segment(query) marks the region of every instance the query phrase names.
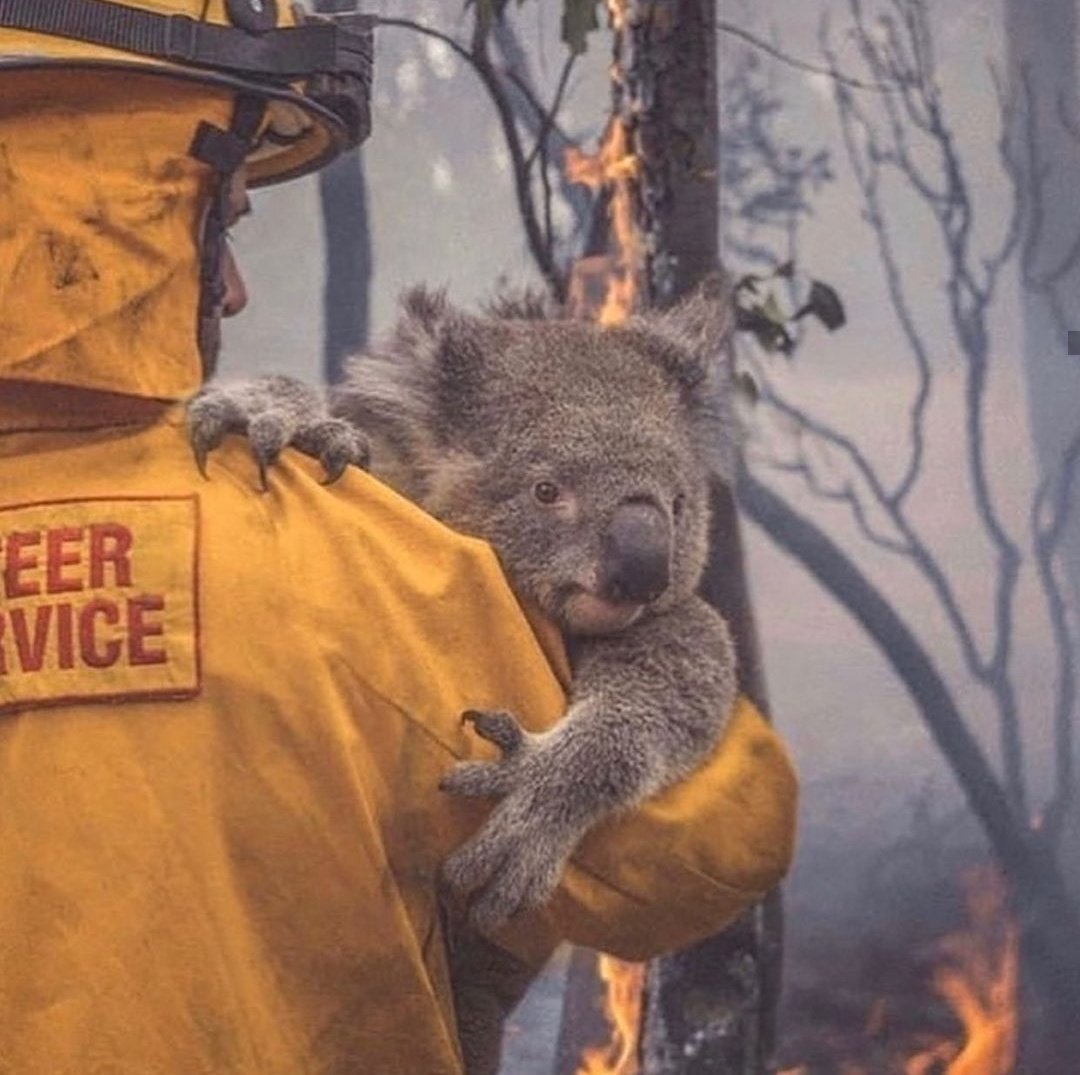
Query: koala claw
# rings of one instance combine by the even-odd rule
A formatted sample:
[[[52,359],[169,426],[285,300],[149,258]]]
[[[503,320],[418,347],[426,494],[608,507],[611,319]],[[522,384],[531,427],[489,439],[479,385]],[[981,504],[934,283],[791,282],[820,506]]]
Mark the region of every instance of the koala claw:
[[[285,447],[292,446],[321,462],[325,475],[322,484],[333,484],[350,464],[367,469],[370,459],[370,444],[364,434],[343,419],[329,416],[319,392],[303,383],[284,376],[269,376],[246,384],[234,385],[206,385],[189,404],[187,414],[188,434],[200,472],[205,478],[208,455],[220,445],[227,433],[245,434],[249,437],[259,476],[259,487],[266,492],[269,471]]]
[[[187,429],[199,474],[208,481],[207,464],[210,453],[218,448],[233,426],[235,418],[231,406],[210,391],[204,390],[189,403],[187,410]]]
[[[319,459],[324,471],[323,485],[329,486],[338,480],[350,464],[367,471],[370,464],[370,444],[366,436],[345,420],[331,417],[314,422],[297,435],[293,442],[299,450]]]
[[[251,447],[258,469],[260,490],[265,493],[268,489],[267,473],[289,441],[291,431],[273,414],[260,414],[251,418],[248,424],[248,435],[251,441]]]
[[[461,715],[462,724],[471,724],[479,736],[499,747],[504,756],[513,756],[521,750],[525,741],[525,734],[515,717],[507,711],[489,711],[467,710]]]

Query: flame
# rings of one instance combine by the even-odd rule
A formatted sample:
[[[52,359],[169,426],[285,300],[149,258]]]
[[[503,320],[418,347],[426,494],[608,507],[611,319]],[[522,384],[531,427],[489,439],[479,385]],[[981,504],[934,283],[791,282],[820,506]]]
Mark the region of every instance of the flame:
[[[614,32],[618,33],[627,27],[628,17],[628,0],[607,0],[606,5],[608,12],[610,24]]]
[[[627,319],[633,310],[645,265],[645,250],[636,222],[636,182],[640,174],[641,160],[633,151],[630,131],[620,117],[616,116],[610,120],[595,154],[586,154],[574,147],[567,148],[564,164],[568,178],[596,190],[605,189],[610,191],[609,214],[612,253],[580,259],[574,266],[571,275],[569,295],[571,307],[579,314],[592,315],[603,325],[618,324]]]
[[[971,930],[947,937],[940,946],[947,960],[934,974],[934,990],[945,1000],[964,1026],[964,1042],[952,1058],[941,1057],[940,1046],[910,1059],[904,1075],[922,1075],[936,1059],[950,1059],[944,1075],[1010,1075],[1014,1067],[1017,1041],[1018,928],[1005,912],[1007,897],[1005,882],[998,871],[982,867],[965,875]]]
[[[991,867],[981,867],[967,872],[962,878],[967,897],[969,928],[944,938],[937,946],[943,960],[933,974],[932,986],[959,1021],[964,1032],[957,1038],[935,1040],[899,1061],[903,1075],[1012,1075],[1016,1057],[1018,1021],[1018,928],[1007,912],[1007,888],[1001,874]],[[887,1033],[888,1014],[884,1000],[875,1000],[864,1031],[878,1040]],[[842,1075],[872,1075],[862,1064],[838,1061]],[[815,1070],[804,1064],[782,1070],[778,1075],[814,1075]]]
[[[598,958],[598,973],[605,987],[604,1014],[612,1028],[612,1038],[606,1045],[586,1048],[575,1075],[638,1075],[639,1069],[637,1058],[638,1030],[640,1025],[645,966],[639,963],[629,963],[601,954]]]

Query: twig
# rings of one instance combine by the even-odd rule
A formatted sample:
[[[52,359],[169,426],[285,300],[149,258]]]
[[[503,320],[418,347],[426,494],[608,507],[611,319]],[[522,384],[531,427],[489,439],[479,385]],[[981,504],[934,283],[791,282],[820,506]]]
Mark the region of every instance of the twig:
[[[746,29],[723,19],[716,21],[716,28],[720,31],[739,38],[756,48],[791,67],[810,73],[825,76],[835,81],[853,88],[883,93],[889,93],[897,90],[897,86],[879,82],[871,83],[841,73],[834,67],[823,67],[795,57]]]
[[[528,168],[515,115],[505,93],[502,81],[489,56],[488,45],[491,28],[491,14],[482,4],[477,4],[471,44],[467,47],[449,35],[413,19],[376,17],[375,25],[405,28],[443,42],[471,67],[483,84],[495,108],[508,150],[513,171],[515,192],[530,251],[556,300],[561,302],[565,296],[565,281],[554,260],[552,238],[541,226],[533,199]]]

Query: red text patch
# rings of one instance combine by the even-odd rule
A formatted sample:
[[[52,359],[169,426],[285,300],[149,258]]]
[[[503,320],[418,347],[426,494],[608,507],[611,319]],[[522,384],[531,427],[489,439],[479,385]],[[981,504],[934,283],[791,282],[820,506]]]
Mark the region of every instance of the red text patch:
[[[117,498],[0,506],[0,711],[81,701],[106,701],[139,697],[179,698],[197,694],[199,684],[197,564],[198,548],[198,505],[195,498]]]

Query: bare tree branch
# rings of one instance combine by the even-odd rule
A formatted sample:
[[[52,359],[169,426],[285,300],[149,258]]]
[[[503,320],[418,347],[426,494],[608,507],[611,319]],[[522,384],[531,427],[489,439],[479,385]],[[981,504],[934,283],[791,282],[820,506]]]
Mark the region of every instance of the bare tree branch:
[[[800,59],[758,36],[747,29],[725,20],[721,19],[716,22],[716,29],[740,39],[788,66],[807,73],[824,76],[832,80],[854,88],[882,93],[889,93],[897,87],[884,83],[867,82],[841,73],[835,66],[823,67]]]
[[[510,158],[518,207],[530,253],[557,301],[562,301],[565,296],[565,277],[555,262],[553,237],[541,224],[532,193],[530,173],[515,115],[507,95],[503,81],[490,58],[489,45],[492,27],[492,13],[482,4],[476,4],[471,44],[467,47],[451,36],[413,19],[377,17],[374,21],[377,25],[405,28],[443,42],[471,67],[484,86],[495,108]]]

